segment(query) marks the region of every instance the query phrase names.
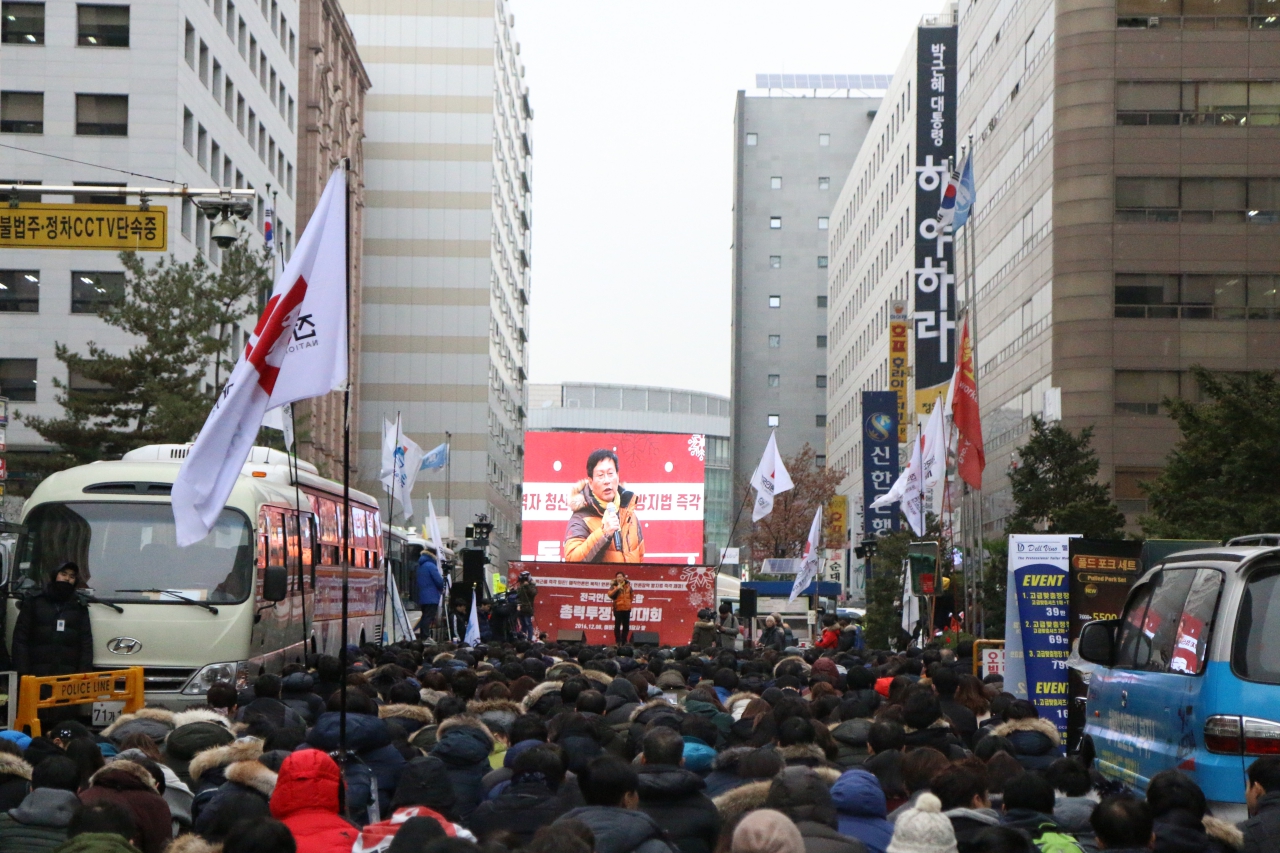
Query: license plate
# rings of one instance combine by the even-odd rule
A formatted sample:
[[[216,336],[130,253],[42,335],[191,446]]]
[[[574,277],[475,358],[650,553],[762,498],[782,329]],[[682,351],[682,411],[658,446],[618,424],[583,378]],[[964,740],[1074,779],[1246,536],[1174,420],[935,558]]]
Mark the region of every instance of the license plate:
[[[115,701],[113,702],[93,702],[92,707],[92,725],[105,727],[113,724],[123,711],[124,701]]]

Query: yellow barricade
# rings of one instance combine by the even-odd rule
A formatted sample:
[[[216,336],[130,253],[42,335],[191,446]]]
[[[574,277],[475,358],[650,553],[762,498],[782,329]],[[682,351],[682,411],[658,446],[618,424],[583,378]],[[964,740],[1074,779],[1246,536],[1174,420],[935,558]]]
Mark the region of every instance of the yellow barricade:
[[[144,683],[142,666],[127,669],[45,677],[25,676],[21,678],[17,717],[13,727],[18,731],[27,731],[33,738],[42,734],[37,712],[41,709],[93,703],[103,701],[124,701],[123,713],[133,713],[144,706]]]

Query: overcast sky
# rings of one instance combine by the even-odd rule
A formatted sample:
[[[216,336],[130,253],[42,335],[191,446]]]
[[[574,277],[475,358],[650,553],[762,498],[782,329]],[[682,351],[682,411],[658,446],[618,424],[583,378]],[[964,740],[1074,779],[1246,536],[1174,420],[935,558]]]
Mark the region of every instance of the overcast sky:
[[[584,381],[679,387],[727,395],[729,391],[733,111],[736,90],[754,93],[755,73],[892,73],[920,16],[940,10],[941,0],[512,0],[534,112],[531,380],[537,382]]]

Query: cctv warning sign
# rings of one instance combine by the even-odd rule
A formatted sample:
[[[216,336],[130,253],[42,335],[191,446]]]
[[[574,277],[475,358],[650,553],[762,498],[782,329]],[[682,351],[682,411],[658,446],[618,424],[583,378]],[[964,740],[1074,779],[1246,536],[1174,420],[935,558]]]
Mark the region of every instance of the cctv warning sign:
[[[140,206],[75,204],[71,205],[43,204],[24,204],[15,208],[0,208],[0,248],[87,249],[108,250],[167,251],[167,208],[160,205],[144,211]]]

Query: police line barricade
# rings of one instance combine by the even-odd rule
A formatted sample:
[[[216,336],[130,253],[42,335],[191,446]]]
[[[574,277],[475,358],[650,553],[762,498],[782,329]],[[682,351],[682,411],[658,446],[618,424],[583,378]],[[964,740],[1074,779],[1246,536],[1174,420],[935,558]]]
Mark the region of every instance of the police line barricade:
[[[998,675],[1003,677],[1005,673],[1005,640],[992,640],[983,639],[974,641],[973,650],[973,674],[981,679],[991,675]]]
[[[13,729],[17,712],[17,698],[19,679],[17,672],[13,671],[2,671],[0,675],[0,719],[0,729]]]
[[[42,734],[38,713],[42,709],[87,704],[97,702],[124,701],[123,713],[133,713],[144,706],[144,683],[142,667],[132,667],[127,669],[45,677],[23,676],[21,680],[17,714],[13,727],[19,731],[25,731],[33,738]]]

